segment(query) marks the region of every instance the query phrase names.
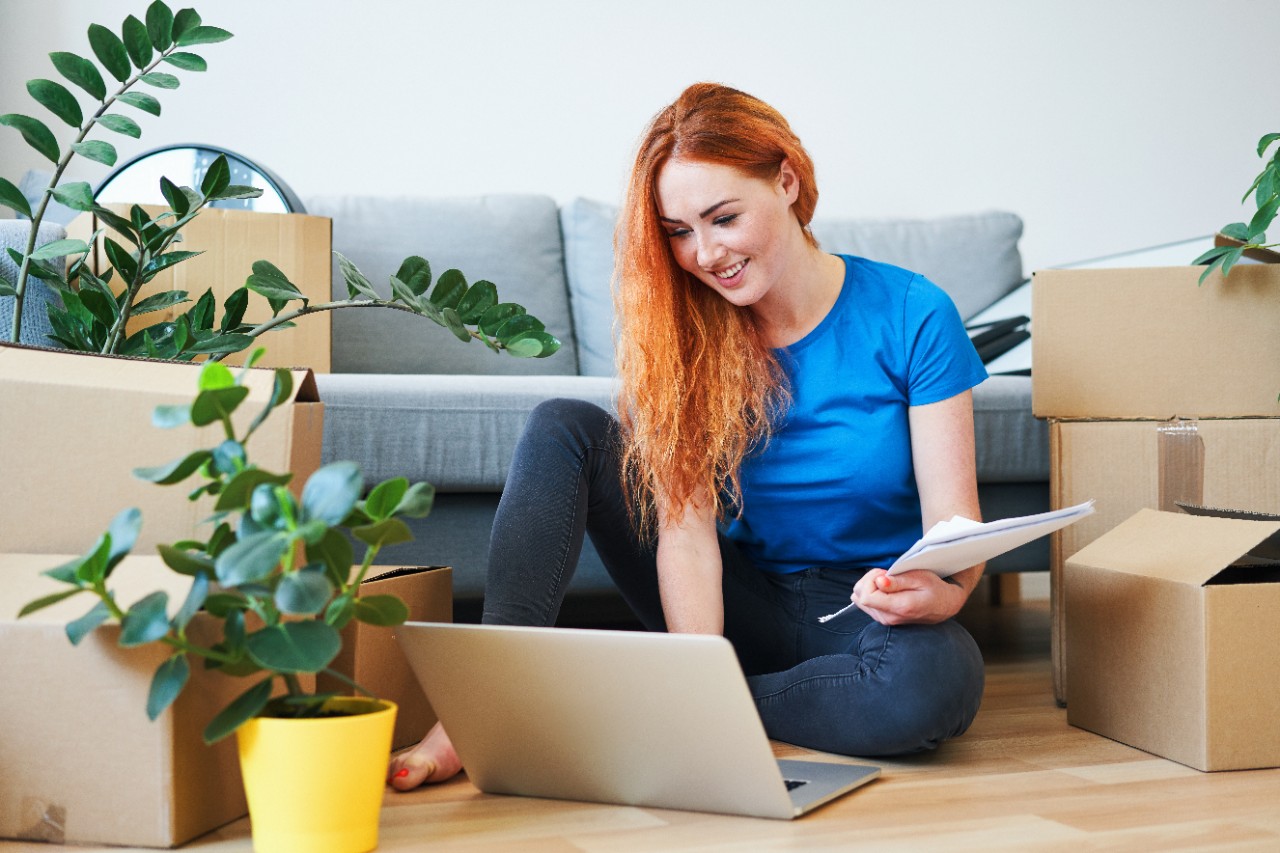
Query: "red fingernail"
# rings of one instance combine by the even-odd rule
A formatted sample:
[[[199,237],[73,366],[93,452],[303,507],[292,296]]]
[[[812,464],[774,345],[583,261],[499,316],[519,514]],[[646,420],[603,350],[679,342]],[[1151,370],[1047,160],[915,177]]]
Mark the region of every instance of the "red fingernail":
[[[395,773],[395,778],[401,778],[405,777],[409,775],[409,770],[406,768],[400,770]]]

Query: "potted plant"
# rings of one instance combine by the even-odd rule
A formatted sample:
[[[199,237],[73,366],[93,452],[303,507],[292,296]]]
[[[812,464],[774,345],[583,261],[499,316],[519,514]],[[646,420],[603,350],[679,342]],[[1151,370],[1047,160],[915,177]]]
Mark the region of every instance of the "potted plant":
[[[131,319],[193,301],[187,291],[169,290],[138,299],[142,287],[163,272],[200,254],[173,248],[185,226],[213,201],[258,197],[262,190],[231,184],[227,158],[217,157],[196,189],[161,179],[160,189],[169,206],[154,216],[136,204],[124,215],[97,203],[88,182],[59,183],[75,154],[111,167],[118,155],[111,143],[87,137],[98,128],[138,139],[140,125],[126,114],[111,112],[119,103],[158,117],[162,106],[155,96],[135,89],[140,84],[163,91],[178,89],[180,78],[159,67],[203,73],[208,63],[188,48],[225,41],[233,34],[205,24],[193,8],[174,12],[160,0],[148,5],[144,21],[130,14],[117,32],[94,23],[87,32],[96,63],[72,52],[55,52],[49,56],[60,75],[93,99],[88,114],[70,88],[50,79],[31,79],[26,88],[37,102],[76,132],[65,148],[44,121],[22,114],[0,114],[0,123],[18,130],[30,146],[56,166],[34,209],[15,183],[0,177],[0,204],[29,219],[24,250],[7,250],[17,272],[13,282],[0,273],[0,297],[13,299],[13,320],[6,339],[22,341],[23,309],[32,277],[38,279],[59,297],[47,305],[53,343],[71,350],[172,359],[220,358],[252,347],[259,336],[309,314],[346,307],[380,307],[416,313],[450,329],[461,341],[480,340],[492,349],[523,357],[546,357],[559,350],[560,343],[518,303],[500,303],[494,284],[483,280],[469,286],[462,272],[448,269],[433,286],[429,262],[419,257],[407,258],[392,279],[392,299],[383,299],[354,265],[337,255],[349,294],[347,299],[314,304],[277,268],[265,259],[254,263],[245,284],[223,302],[221,319],[211,291],[207,291],[177,318],[128,332]],[[95,215],[105,226],[90,241],[59,239],[38,246],[40,228],[51,200]],[[244,322],[250,290],[266,297],[274,315],[261,324]],[[88,263],[90,244],[100,239],[108,268],[101,276]],[[106,88],[109,77],[120,84],[114,92]]]
[[[1271,146],[1280,139],[1280,133],[1268,133],[1261,138],[1257,146],[1258,156],[1266,161],[1264,167],[1243,196],[1242,203],[1254,196],[1256,211],[1248,223],[1240,222],[1228,224],[1221,229],[1215,241],[1216,245],[1194,260],[1195,265],[1208,264],[1200,278],[1201,284],[1214,269],[1221,268],[1223,276],[1227,276],[1234,265],[1245,255],[1269,262],[1280,261],[1280,256],[1274,251],[1280,242],[1266,243],[1266,232],[1280,211],[1280,145],[1270,159],[1266,159]]]
[[[123,510],[86,554],[45,573],[66,588],[27,604],[21,617],[73,596],[95,600],[84,615],[67,625],[66,634],[75,645],[100,624],[118,622],[121,647],[160,643],[172,650],[152,678],[145,711],[154,720],[180,696],[196,663],[249,681],[250,686],[212,719],[203,734],[209,744],[237,732],[256,848],[366,850],[374,847],[395,709],[329,667],[341,649],[341,629],[352,620],[385,627],[403,623],[409,611],[399,597],[380,595],[357,597],[358,589],[382,547],[413,539],[404,519],[426,517],[433,502],[433,487],[399,478],[380,483],[366,494],[359,468],[351,462],[334,462],[317,470],[296,495],[288,487],[292,475],[258,469],[248,455],[248,441],[274,409],[292,397],[291,372],[277,369],[271,398],[254,419],[236,414],[249,392],[243,383],[248,366],[237,375],[218,361],[200,369],[197,394],[190,405],[157,406],[152,421],[164,429],[190,425],[219,431],[211,446],[161,466],[134,471],[139,478],[165,486],[197,480],[185,499],[215,496],[214,512],[205,535],[157,547],[167,568],[190,578],[189,591],[180,603],[157,591],[127,606],[111,591],[112,575],[136,542],[143,521],[138,509]],[[347,697],[318,693],[304,682],[323,672],[352,684],[365,696]],[[188,631],[197,614],[219,626],[215,643],[202,645]],[[364,550],[357,561],[353,540]]]

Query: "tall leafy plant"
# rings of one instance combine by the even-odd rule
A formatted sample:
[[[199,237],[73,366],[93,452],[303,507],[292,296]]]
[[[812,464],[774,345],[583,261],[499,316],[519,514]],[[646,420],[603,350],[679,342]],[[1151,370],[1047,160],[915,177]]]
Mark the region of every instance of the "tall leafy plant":
[[[227,158],[217,157],[196,188],[180,186],[162,177],[159,190],[169,206],[153,216],[139,204],[122,213],[97,203],[88,182],[59,183],[75,154],[112,167],[118,154],[110,142],[88,138],[98,127],[137,139],[142,133],[136,120],[112,110],[120,103],[159,117],[162,108],[157,97],[134,89],[139,84],[163,90],[179,88],[177,76],[157,69],[163,63],[176,70],[203,72],[208,62],[186,48],[225,41],[233,36],[224,29],[205,25],[193,8],[174,13],[160,0],[148,6],[144,21],[130,15],[117,33],[96,23],[87,30],[93,56],[119,87],[110,92],[98,65],[83,56],[60,51],[49,55],[57,72],[93,99],[88,113],[68,87],[48,79],[29,80],[28,91],[38,103],[75,130],[74,139],[64,147],[45,123],[25,114],[0,114],[0,124],[17,129],[35,150],[55,164],[51,180],[34,209],[13,182],[0,177],[0,204],[31,220],[26,251],[9,250],[18,271],[16,282],[0,278],[0,296],[14,299],[14,316],[8,339],[20,341],[28,281],[35,276],[59,294],[61,305],[48,305],[53,343],[74,350],[184,360],[206,357],[217,359],[251,347],[259,335],[313,313],[347,307],[379,307],[415,313],[445,327],[463,341],[478,339],[494,350],[520,357],[546,357],[559,350],[560,342],[520,304],[500,302],[495,284],[481,280],[469,285],[461,271],[447,270],[433,283],[429,262],[415,255],[405,259],[391,279],[391,299],[384,299],[353,263],[338,255],[349,298],[314,303],[280,270],[265,259],[254,263],[245,283],[222,302],[221,316],[211,289],[193,301],[189,292],[173,289],[139,299],[143,287],[169,269],[201,253],[174,249],[184,227],[212,202],[261,196],[259,189],[231,184]],[[51,200],[94,215],[104,226],[87,242],[70,238],[37,246],[38,232]],[[129,332],[132,319],[188,303],[192,306],[176,317]],[[245,322],[250,291],[263,295],[273,310],[269,321]],[[91,265],[90,243],[100,242],[105,264]],[[54,260],[71,257],[66,267]]]
[[[1233,266],[1249,251],[1275,249],[1280,243],[1267,243],[1266,233],[1280,210],[1280,145],[1276,146],[1274,154],[1267,159],[1270,147],[1280,139],[1280,133],[1268,133],[1259,140],[1257,151],[1259,157],[1265,160],[1264,167],[1242,198],[1242,204],[1253,196],[1256,210],[1248,223],[1236,221],[1221,228],[1222,235],[1236,242],[1232,245],[1216,246],[1199,256],[1192,264],[1208,264],[1200,279],[1201,284],[1214,269],[1221,268],[1223,276],[1228,275]]]
[[[154,672],[145,709],[153,720],[175,701],[189,681],[193,663],[251,680],[251,686],[212,719],[203,735],[208,743],[224,738],[253,716],[307,717],[322,713],[331,694],[308,692],[301,683],[306,674],[329,673],[343,682],[349,679],[329,667],[341,649],[341,630],[353,620],[379,626],[397,626],[408,617],[406,605],[394,595],[356,596],[360,586],[381,548],[414,539],[404,519],[425,517],[433,505],[434,489],[399,477],[377,485],[365,496],[360,469],[352,462],[334,462],[313,473],[296,497],[287,487],[292,476],[260,469],[250,459],[247,442],[273,411],[292,398],[292,373],[277,369],[271,398],[251,422],[233,416],[249,395],[244,368],[237,377],[223,364],[211,361],[200,370],[197,394],[191,404],[156,407],[152,423],[165,429],[191,425],[221,430],[221,437],[210,446],[160,466],[134,470],[135,477],[164,486],[197,480],[186,499],[216,498],[208,535],[157,547],[167,568],[190,579],[188,591],[179,603],[160,590],[131,603],[121,602],[111,587],[112,575],[137,542],[143,520],[137,508],[122,511],[85,555],[44,573],[66,587],[25,605],[20,618],[74,596],[94,600],[92,607],[65,628],[71,643],[78,644],[97,626],[114,621],[121,626],[117,641],[125,648],[160,643],[171,652]],[[222,628],[216,642],[202,646],[190,628],[200,612]],[[352,541],[364,549],[357,562]]]

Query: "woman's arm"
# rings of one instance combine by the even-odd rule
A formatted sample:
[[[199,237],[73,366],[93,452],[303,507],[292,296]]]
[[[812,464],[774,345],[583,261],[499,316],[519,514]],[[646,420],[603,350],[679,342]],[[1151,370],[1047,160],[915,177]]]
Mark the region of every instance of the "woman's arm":
[[[923,529],[927,531],[937,522],[957,515],[981,521],[977,492],[972,397],[970,390],[945,400],[908,409],[914,471],[920,496]],[[914,622],[939,622],[956,615],[981,577],[984,565],[980,564],[957,573],[945,580],[928,571],[918,570],[891,577],[879,569],[867,573],[855,587],[853,600],[876,620],[886,624],[902,624]]]
[[[722,567],[714,511],[709,500],[690,500],[680,518],[667,518],[660,513],[658,534],[657,567],[661,599],[668,630],[675,633],[699,633],[722,634],[724,623],[722,580]]]

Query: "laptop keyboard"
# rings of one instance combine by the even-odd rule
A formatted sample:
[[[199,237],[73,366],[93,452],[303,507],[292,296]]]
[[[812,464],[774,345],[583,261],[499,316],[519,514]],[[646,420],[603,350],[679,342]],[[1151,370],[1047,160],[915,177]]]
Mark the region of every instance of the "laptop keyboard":
[[[790,791],[805,785],[809,782],[802,780],[784,779],[787,791]]]

